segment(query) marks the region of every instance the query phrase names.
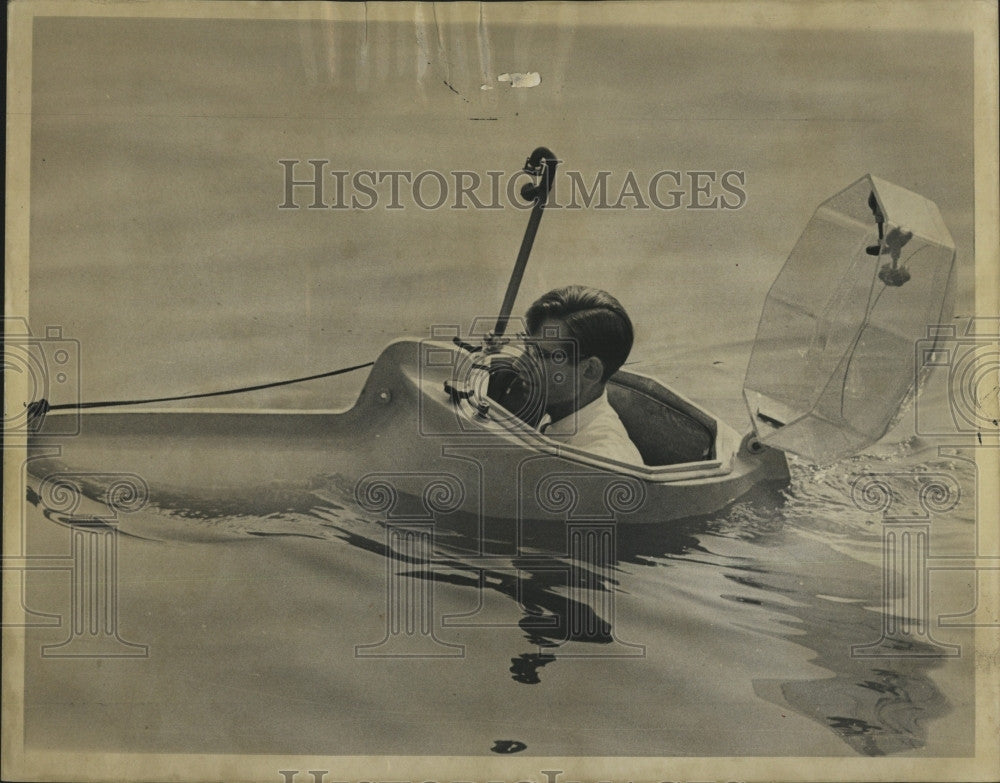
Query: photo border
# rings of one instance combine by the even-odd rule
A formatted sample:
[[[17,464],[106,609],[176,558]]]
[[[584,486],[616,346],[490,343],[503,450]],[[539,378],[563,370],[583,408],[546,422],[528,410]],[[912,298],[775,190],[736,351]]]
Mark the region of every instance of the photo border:
[[[32,751],[24,747],[24,630],[3,628],[3,767],[6,780],[242,780],[283,781],[280,770],[303,770],[297,780],[311,780],[307,770],[330,770],[327,781],[546,781],[545,771],[560,770],[560,781],[735,780],[990,780],[1000,775],[1000,755],[996,741],[1000,671],[996,628],[975,628],[977,692],[975,729],[977,755],[973,758],[802,758],[488,757],[328,757],[285,755],[226,755],[63,753]],[[893,30],[910,29],[973,32],[975,64],[975,291],[977,315],[992,316],[998,314],[998,203],[997,10],[993,2],[972,0],[898,0],[883,3],[715,2],[568,4],[577,25],[666,25],[670,26]],[[32,28],[33,19],[45,16],[123,16],[234,19],[340,19],[388,21],[412,18],[411,4],[360,4],[196,2],[57,2],[20,0],[8,6],[7,151],[5,315],[22,316],[28,313]],[[23,497],[22,470],[27,451],[21,443],[4,443],[4,544],[12,542]],[[509,3],[491,6],[490,13],[498,22],[542,21],[553,5]],[[982,520],[1000,520],[997,484],[981,480],[978,507]],[[1000,477],[997,449],[979,449],[976,456],[980,477]],[[10,588],[12,574],[4,572],[3,617],[17,619],[23,610]],[[27,390],[19,377],[5,377],[6,406],[20,405]],[[999,552],[997,529],[982,532],[981,541],[991,555]],[[463,4],[454,11],[476,18],[478,4]],[[997,599],[999,571],[986,581]]]

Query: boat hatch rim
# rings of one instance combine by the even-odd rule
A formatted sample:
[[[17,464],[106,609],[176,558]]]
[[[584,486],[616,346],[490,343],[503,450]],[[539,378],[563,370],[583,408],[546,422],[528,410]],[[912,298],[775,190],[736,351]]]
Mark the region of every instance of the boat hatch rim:
[[[453,407],[456,414],[463,417],[467,425],[472,422],[485,436],[503,438],[535,451],[618,474],[634,476],[651,483],[665,483],[676,481],[723,476],[733,472],[738,438],[733,442],[731,436],[735,435],[724,423],[713,417],[717,427],[716,440],[716,454],[720,445],[728,456],[724,458],[715,457],[710,459],[656,466],[633,464],[594,455],[586,451],[555,440],[523,422],[498,402],[491,400],[488,419],[473,415],[474,409],[469,399],[465,399]],[[462,435],[463,442],[476,435],[467,432]],[[504,421],[500,421],[494,416],[497,410],[502,412]]]

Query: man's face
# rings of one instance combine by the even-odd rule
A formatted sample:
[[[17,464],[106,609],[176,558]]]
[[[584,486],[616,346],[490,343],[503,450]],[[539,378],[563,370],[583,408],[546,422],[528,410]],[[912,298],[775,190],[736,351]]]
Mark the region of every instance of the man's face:
[[[562,320],[550,318],[543,322],[537,330],[529,336],[528,342],[530,354],[536,363],[535,372],[543,383],[544,406],[547,411],[569,407],[573,411],[578,407],[575,403],[579,396],[580,379],[578,373],[580,359],[578,347]]]

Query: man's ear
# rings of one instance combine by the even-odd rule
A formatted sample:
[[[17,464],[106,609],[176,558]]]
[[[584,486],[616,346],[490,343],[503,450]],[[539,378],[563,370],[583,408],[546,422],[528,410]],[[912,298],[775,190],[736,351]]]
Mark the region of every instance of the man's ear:
[[[599,357],[591,356],[584,360],[582,364],[582,374],[585,379],[593,383],[600,383],[604,374],[604,366],[603,362]]]

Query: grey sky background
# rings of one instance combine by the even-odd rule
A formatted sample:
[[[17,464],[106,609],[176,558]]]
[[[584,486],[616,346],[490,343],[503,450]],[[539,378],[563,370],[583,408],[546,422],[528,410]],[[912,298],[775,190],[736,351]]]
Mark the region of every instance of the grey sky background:
[[[767,290],[816,206],[869,171],[937,202],[959,248],[959,313],[971,308],[973,245],[973,92],[971,35],[914,31],[813,30],[490,24],[488,6],[478,24],[449,23],[447,9],[415,11],[412,23],[36,18],[33,45],[31,188],[30,318],[35,331],[55,323],[82,342],[84,398],[181,393],[313,372],[372,358],[389,339],[496,312],[528,217],[519,210],[385,209],[385,198],[374,210],[283,210],[283,159],[326,158],[330,169],[515,171],[535,146],[546,145],[586,180],[607,169],[613,195],[631,170],[642,184],[659,170],[745,172],[746,205],[737,210],[553,210],[545,215],[516,307],[520,312],[541,291],[573,281],[615,292],[637,321],[636,359],[664,360],[680,348],[749,343]],[[520,90],[495,81],[499,73],[539,71],[539,86]]]

